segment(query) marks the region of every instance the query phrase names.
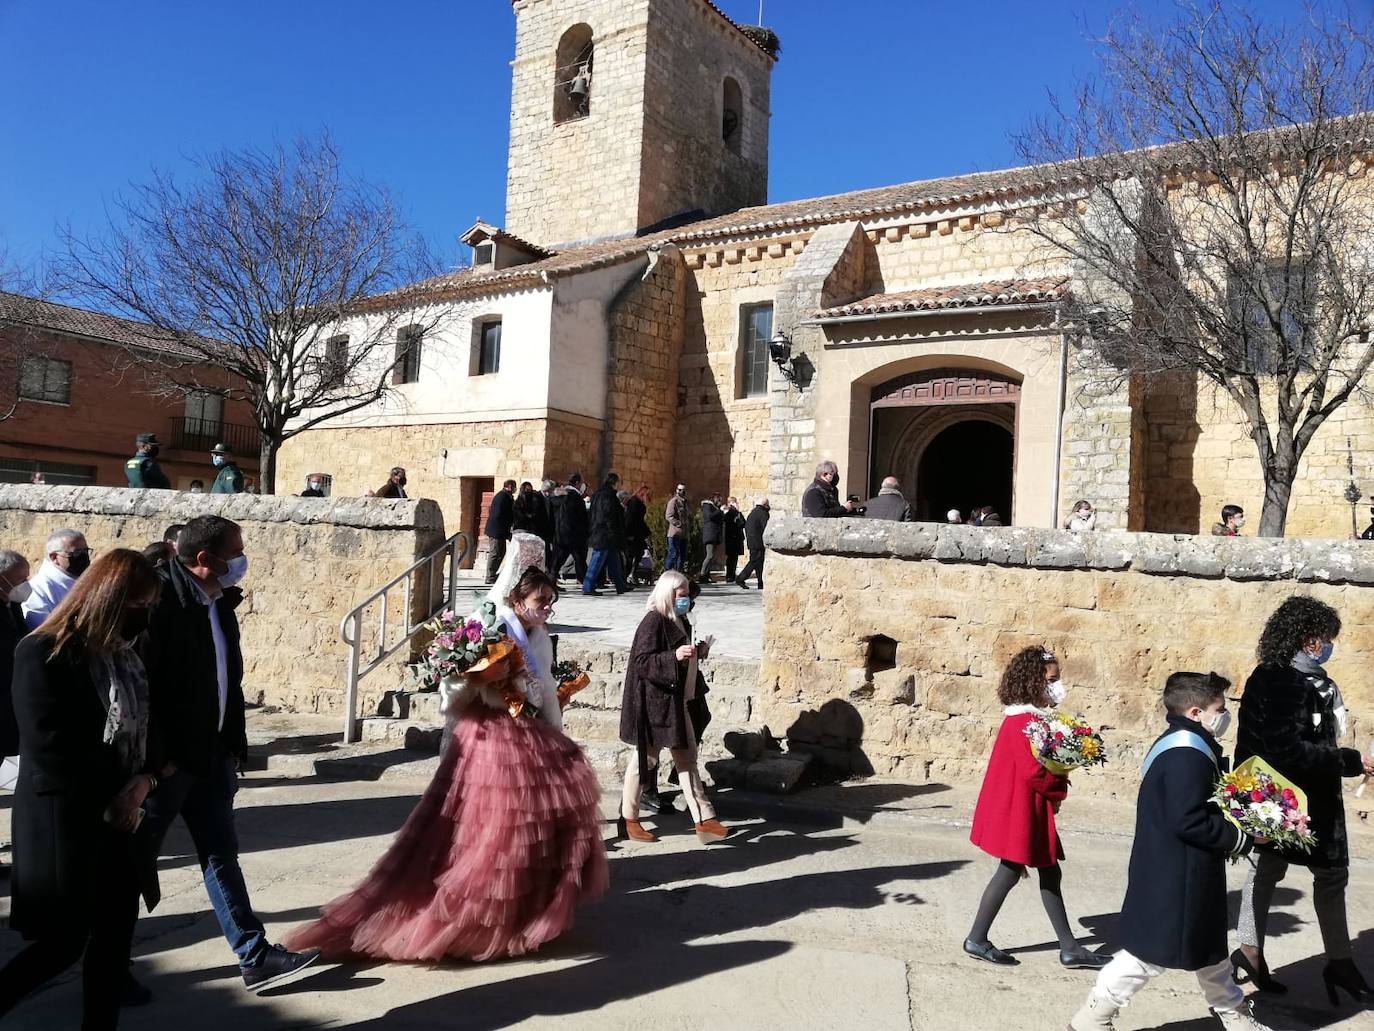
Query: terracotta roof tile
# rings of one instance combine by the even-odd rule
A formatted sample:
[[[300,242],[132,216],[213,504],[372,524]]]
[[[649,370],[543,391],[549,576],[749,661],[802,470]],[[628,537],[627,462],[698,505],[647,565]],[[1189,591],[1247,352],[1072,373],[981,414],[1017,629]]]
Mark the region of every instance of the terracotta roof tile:
[[[150,325],[102,313],[55,303],[32,297],[0,291],[0,322],[39,328],[62,334],[67,334],[194,359],[205,359],[204,353],[180,343],[171,334]],[[213,346],[213,341],[201,337],[207,346]]]
[[[1063,275],[1034,279],[995,281],[934,287],[895,293],[873,295],[844,305],[816,312],[814,318],[821,320],[898,313],[983,308],[1021,304],[1048,303],[1060,299],[1067,291],[1070,277]]]

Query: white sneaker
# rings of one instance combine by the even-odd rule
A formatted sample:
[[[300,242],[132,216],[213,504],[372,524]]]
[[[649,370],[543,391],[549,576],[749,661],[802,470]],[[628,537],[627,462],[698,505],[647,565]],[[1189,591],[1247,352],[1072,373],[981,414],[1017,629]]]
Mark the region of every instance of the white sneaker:
[[[1237,1010],[1223,1011],[1212,1010],[1214,1014],[1220,1022],[1222,1027],[1234,1031],[1272,1031],[1270,1027],[1257,1020],[1253,1014],[1251,1001],[1247,1000]]]
[[[1068,1031],[1115,1031],[1113,1020],[1119,1011],[1119,1006],[1107,998],[1094,992],[1090,992],[1088,999],[1070,1021]]]

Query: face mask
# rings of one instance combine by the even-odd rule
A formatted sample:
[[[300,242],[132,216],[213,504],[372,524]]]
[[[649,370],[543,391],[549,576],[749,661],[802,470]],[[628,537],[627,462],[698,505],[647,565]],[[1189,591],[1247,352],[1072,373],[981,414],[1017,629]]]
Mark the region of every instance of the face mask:
[[[1046,684],[1046,692],[1051,706],[1056,707],[1063,702],[1067,694],[1067,689],[1061,680],[1057,679]]]
[[[320,490],[321,486],[320,484],[315,482],[308,483],[308,489],[315,491]]]
[[[199,487],[195,487],[190,489],[189,493],[194,494],[203,494],[203,489]]]
[[[245,577],[248,567],[248,559],[246,555],[241,555],[227,561],[227,572],[218,575],[218,579],[222,588],[228,588],[236,585]]]
[[[147,629],[149,625],[151,610],[147,608],[125,610],[121,626],[121,634],[125,640],[132,641]]]
[[[32,592],[31,584],[27,581],[23,581],[10,589],[8,595],[8,602],[15,604],[21,604],[29,598]]]
[[[1231,723],[1231,716],[1230,712],[1225,710],[1220,713],[1209,723],[1205,725],[1214,738],[1220,738],[1225,734]]]
[[[404,477],[402,477],[397,481],[399,486],[404,487],[407,483],[407,479]]]
[[[1334,642],[1325,642],[1315,659],[1318,664],[1324,664],[1329,661],[1334,651]]]
[[[212,464],[217,467],[223,466],[225,463],[225,456],[216,454],[211,456]]]
[[[146,452],[147,456],[152,458],[156,458],[160,452],[160,449],[157,447],[150,447]]]
[[[73,553],[69,553],[67,571],[68,575],[74,578],[78,577],[88,569],[91,561],[89,551],[77,554]]]
[[[674,601],[674,609],[677,616],[681,617],[686,615],[691,610],[692,602],[690,598],[676,598]]]
[[[1245,523],[1245,517],[1241,516],[1235,519],[1235,528],[1240,529],[1244,527]]]

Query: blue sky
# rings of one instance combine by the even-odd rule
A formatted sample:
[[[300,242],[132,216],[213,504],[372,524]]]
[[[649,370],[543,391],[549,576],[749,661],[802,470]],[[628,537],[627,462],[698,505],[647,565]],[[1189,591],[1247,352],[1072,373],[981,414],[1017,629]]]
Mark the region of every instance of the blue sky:
[[[188,154],[286,139],[300,131],[331,130],[348,171],[387,186],[414,225],[445,253],[457,253],[456,237],[478,216],[497,221],[503,215],[509,76],[514,20],[508,0],[237,0],[231,3],[165,0],[0,0],[0,240],[19,261],[35,261],[53,242],[55,224],[69,220],[79,230],[98,224],[109,198],[155,166],[176,172]],[[1014,0],[765,0],[765,21],[779,32],[784,48],[774,78],[770,199],[778,201],[1017,164],[1012,134],[1095,65],[1091,34],[1103,26],[1109,3]],[[758,0],[716,0],[736,21],[756,21]],[[1251,8],[1290,14],[1294,0],[1251,0]],[[1169,0],[1143,0],[1146,12],[1169,12]]]

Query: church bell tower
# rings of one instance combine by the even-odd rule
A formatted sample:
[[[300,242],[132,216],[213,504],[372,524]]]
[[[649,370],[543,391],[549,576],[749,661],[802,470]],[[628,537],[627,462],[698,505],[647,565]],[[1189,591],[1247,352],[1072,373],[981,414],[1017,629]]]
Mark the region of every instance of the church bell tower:
[[[735,25],[710,0],[512,0],[517,23],[508,163],[506,231],[537,244],[551,246],[631,235],[653,227],[766,203],[771,71],[777,54],[777,39],[770,31]]]

